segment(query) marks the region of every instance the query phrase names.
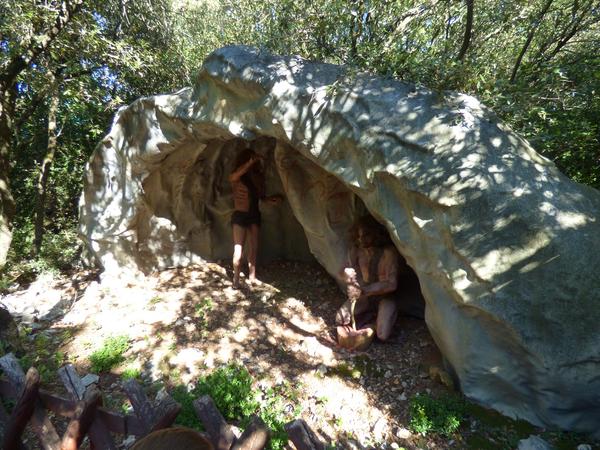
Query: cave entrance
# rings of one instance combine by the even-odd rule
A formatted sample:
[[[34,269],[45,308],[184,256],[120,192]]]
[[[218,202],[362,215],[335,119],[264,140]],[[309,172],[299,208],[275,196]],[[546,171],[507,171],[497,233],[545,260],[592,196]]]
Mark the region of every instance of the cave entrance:
[[[377,220],[377,211],[369,211],[357,193],[285,142],[264,135],[253,139],[244,139],[231,136],[224,138],[221,131],[200,144],[196,141],[184,143],[159,162],[156,169],[144,180],[145,200],[153,216],[166,219],[176,227],[178,239],[171,247],[185,247],[185,251],[211,261],[231,261],[233,245],[231,226],[233,207],[232,189],[229,178],[239,153],[249,147],[263,157],[266,195],[281,194],[285,200],[277,205],[261,205],[262,220],[259,249],[259,265],[279,260],[317,262],[340,284],[339,271],[346,262],[349,248],[354,244],[350,238],[350,230],[358,218],[370,212]],[[415,300],[401,299],[403,304],[418,304],[417,310],[423,310],[423,302],[417,277],[407,265],[410,272],[405,281],[411,279],[410,288],[400,289],[398,294]]]
[[[285,143],[270,137],[259,137],[253,140],[235,138],[227,140],[217,139],[209,141],[194,163],[192,182],[198,194],[198,202],[193,206],[199,219],[210,231],[210,239],[189,242],[191,249],[211,260],[230,260],[233,246],[230,221],[233,210],[232,189],[228,178],[234,167],[237,156],[249,147],[262,157],[266,195],[281,194],[285,200],[277,205],[261,205],[261,224],[258,265],[278,260],[317,262],[340,284],[339,270],[346,263],[349,248],[354,245],[350,237],[350,230],[358,218],[370,213],[359,196],[335,177]],[[422,318],[424,305],[416,273],[401,259],[400,265],[402,269],[400,280],[401,312]],[[198,233],[199,238],[207,233]]]

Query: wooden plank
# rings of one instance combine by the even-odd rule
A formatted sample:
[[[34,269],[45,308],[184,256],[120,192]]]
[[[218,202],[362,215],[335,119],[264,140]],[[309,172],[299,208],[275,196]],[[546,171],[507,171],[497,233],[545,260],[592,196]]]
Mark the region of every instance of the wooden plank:
[[[72,364],[67,364],[58,370],[59,376],[68,392],[78,400],[83,400],[86,394],[87,388]],[[105,423],[100,418],[96,416],[89,428],[89,438],[94,448],[110,450],[116,450],[116,446]],[[101,398],[98,404],[101,405]]]
[[[135,416],[131,415],[122,415],[108,410],[104,408],[98,408],[96,415],[107,427],[111,432],[126,435],[144,436],[145,425]]]
[[[152,426],[152,431],[153,431],[169,427],[173,424],[181,410],[181,405],[174,400],[170,395],[166,394],[163,398],[158,401],[155,401],[154,414],[154,422]]]
[[[82,382],[73,365],[72,364],[68,364],[58,369],[58,374],[63,384],[67,390],[74,398],[78,400],[82,400],[84,396],[86,389],[85,385]]]
[[[235,444],[231,448],[231,450],[261,450],[265,448],[270,438],[270,430],[259,416],[253,416],[250,423]]]
[[[153,425],[155,420],[154,415],[154,409],[152,404],[139,384],[134,379],[128,379],[124,385],[124,389],[132,405],[134,411],[141,423],[144,431],[142,435],[146,435],[152,431]]]
[[[210,396],[206,395],[194,400],[193,405],[197,415],[203,424],[209,436],[212,443],[216,450],[228,450],[236,443],[236,438],[231,426],[227,424]]]
[[[9,353],[0,358],[0,366],[3,370],[8,379],[14,386],[19,393],[22,391],[25,380],[25,374],[19,363],[18,359],[11,353]]]
[[[6,428],[8,424],[10,417],[3,405],[0,401],[0,442],[3,442],[6,435]],[[23,444],[19,438],[17,448],[20,450],[28,450]]]
[[[101,400],[100,393],[94,386],[86,391],[82,400],[78,402],[74,417],[70,422],[63,438],[61,450],[77,450],[88,431],[94,419],[96,409]]]
[[[44,450],[60,450],[60,439],[48,417],[44,408],[39,398],[35,403],[34,411],[30,421],[30,425],[32,429],[37,435]],[[20,392],[25,382],[25,375],[16,357],[11,352],[0,359],[0,365],[8,379],[14,389],[13,392]]]
[[[100,406],[97,410],[96,415],[107,427],[111,432],[120,434],[140,436],[144,434],[144,427],[141,421],[135,415],[124,415],[113,412]],[[52,394],[40,389],[40,397],[43,404],[48,410],[53,412],[58,415],[65,417],[73,418],[77,402]],[[2,382],[0,379],[0,389],[2,386]]]
[[[11,414],[5,430],[2,448],[6,450],[15,450],[19,449],[21,443],[20,439],[25,428],[32,416],[35,408],[40,381],[40,377],[38,371],[33,367],[28,370],[23,387],[22,392]]]
[[[143,436],[153,431],[163,428],[168,427],[172,425],[181,409],[181,405],[175,402],[168,394],[155,405],[148,398],[139,384],[135,380],[131,379],[125,382],[124,387],[126,393],[130,400],[135,413],[139,420],[143,430],[143,433],[137,436]]]
[[[288,423],[284,426],[289,438],[295,446],[297,450],[325,450],[325,444],[321,442],[305,421],[300,419]]]

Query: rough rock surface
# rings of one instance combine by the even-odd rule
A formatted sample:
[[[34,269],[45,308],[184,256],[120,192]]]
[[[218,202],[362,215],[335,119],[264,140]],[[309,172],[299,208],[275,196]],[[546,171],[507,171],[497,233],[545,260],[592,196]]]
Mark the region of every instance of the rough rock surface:
[[[399,81],[346,73],[343,67],[309,62],[297,57],[278,57],[245,47],[226,47],[208,57],[194,87],[171,94],[140,99],[118,112],[111,131],[92,155],[81,205],[81,230],[90,260],[112,273],[128,268],[146,271],[206,259],[228,258],[231,246],[229,222],[232,201],[227,176],[238,148],[251,144],[266,156],[267,191],[283,193],[288,201],[276,209],[264,210],[263,257],[308,258],[309,250],[331,274],[336,274],[347,246],[346,230],[364,207],[387,227],[397,247],[418,276],[426,303],[426,321],[436,343],[455,372],[466,395],[511,416],[527,419],[535,424],[597,433],[600,420],[600,333],[600,279],[595,272],[600,253],[599,192],[572,182],[472,97],[453,93],[439,94]]]

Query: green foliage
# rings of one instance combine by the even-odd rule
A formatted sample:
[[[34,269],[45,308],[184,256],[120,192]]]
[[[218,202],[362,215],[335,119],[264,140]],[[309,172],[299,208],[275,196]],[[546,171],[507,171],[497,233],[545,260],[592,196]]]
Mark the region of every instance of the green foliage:
[[[185,385],[176,385],[170,393],[174,400],[180,404],[182,408],[176,419],[175,424],[196,429],[200,431],[204,431],[204,429],[196,414],[193,406],[193,402],[198,396],[195,389],[189,390]]]
[[[298,407],[289,406],[297,403],[298,397],[297,391],[288,383],[282,383],[274,387],[261,390],[254,387],[254,383],[251,375],[244,367],[236,364],[230,364],[214,371],[207,376],[200,379],[194,388],[188,389],[182,385],[176,386],[172,392],[173,398],[182,405],[182,410],[177,419],[176,423],[201,430],[201,426],[194,412],[193,401],[197,398],[204,395],[210,395],[219,410],[227,421],[237,423],[243,428],[247,426],[251,415],[257,414],[273,432],[269,448],[273,450],[282,450],[287,442],[287,437],[283,425],[299,415]]]
[[[174,90],[192,84],[204,58],[215,49],[230,44],[247,44],[281,54],[297,54],[310,59],[347,65],[349,75],[364,71],[422,84],[438,92],[450,89],[475,95],[572,179],[600,188],[600,15],[594,2],[553,1],[550,9],[542,15],[545,0],[476,3],[470,44],[465,57],[458,61],[466,24],[466,3],[407,0],[388,2],[325,0],[304,1],[214,0],[203,2],[174,2],[170,0],[124,3],[116,0],[88,1],[42,56],[19,76],[14,118],[16,122],[11,160],[11,189],[16,201],[15,234],[11,257],[14,276],[0,280],[5,286],[21,272],[30,277],[47,268],[67,268],[78,254],[73,242],[85,165],[117,108],[139,97]],[[0,4],[0,67],[8,67],[10,58],[22,54],[31,37],[54,24],[59,4],[17,0]],[[32,257],[33,224],[39,168],[48,148],[48,71],[57,72],[59,81],[58,148],[48,180],[45,213],[46,236],[41,256]],[[532,37],[528,47],[523,47],[530,32]],[[518,57],[525,48],[525,53],[516,68]]]
[[[53,350],[55,347],[46,333],[38,333],[26,339],[30,341],[26,346],[27,351],[20,359],[21,365],[26,372],[30,367],[34,367],[38,370],[42,382],[46,383],[54,381],[57,377],[57,370],[66,362],[66,355],[62,352]],[[31,333],[31,329],[20,329],[20,335],[23,341],[26,342],[25,336]]]
[[[125,380],[134,379],[139,379],[141,376],[141,372],[139,368],[135,367],[128,367],[123,370],[123,371],[121,375],[121,378]]]
[[[409,404],[410,426],[413,432],[425,435],[431,432],[437,433],[448,436],[455,432],[459,427],[464,419],[466,410],[465,402],[455,396],[445,396],[437,399],[425,394],[418,394],[411,399]]]
[[[204,297],[199,303],[195,305],[195,315],[198,321],[198,324],[203,327],[206,327],[208,319],[207,313],[208,313],[213,309],[214,305],[213,300],[209,297]]]
[[[113,336],[107,338],[103,343],[102,347],[94,351],[89,358],[91,365],[91,371],[97,373],[109,371],[126,360],[123,355],[129,347],[129,338],[126,336]]]
[[[259,405],[255,391],[252,386],[253,381],[251,376],[247,370],[241,366],[235,364],[231,364],[218,369],[206,377],[199,380],[195,390],[198,396],[205,395],[210,395],[214,401],[217,407],[226,419],[236,421],[240,421],[257,411]]]

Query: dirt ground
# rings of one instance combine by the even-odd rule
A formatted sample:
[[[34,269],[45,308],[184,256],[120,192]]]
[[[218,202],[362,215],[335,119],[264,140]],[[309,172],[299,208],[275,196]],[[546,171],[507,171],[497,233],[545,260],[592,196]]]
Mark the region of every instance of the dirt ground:
[[[107,337],[127,335],[131,345],[124,363],[108,374],[101,374],[100,381],[106,404],[118,408],[124,398],[119,374],[128,370],[138,370],[146,386],[159,382],[193,384],[198,378],[227,363],[236,362],[244,365],[258,383],[270,386],[287,381],[298,390],[301,416],[324,441],[337,444],[341,448],[511,448],[502,446],[468,447],[460,436],[453,438],[415,435],[409,431],[408,405],[411,398],[419,392],[436,396],[452,390],[441,379],[441,358],[423,320],[400,316],[391,339],[384,343],[376,340],[366,352],[349,352],[336,346],[334,316],[344,297],[332,278],[318,264],[279,262],[260,267],[262,285],[232,289],[230,267],[213,263],[167,270],[139,279],[121,280],[99,279],[96,272],[78,272],[67,279],[46,281],[45,285],[33,285],[3,298],[5,302],[41,302],[43,297],[58,300],[57,306],[46,307],[47,313],[38,320],[31,334],[47,333],[53,353],[57,350],[83,374],[89,371],[89,356]],[[479,425],[475,419],[467,427],[467,433],[474,432]]]

